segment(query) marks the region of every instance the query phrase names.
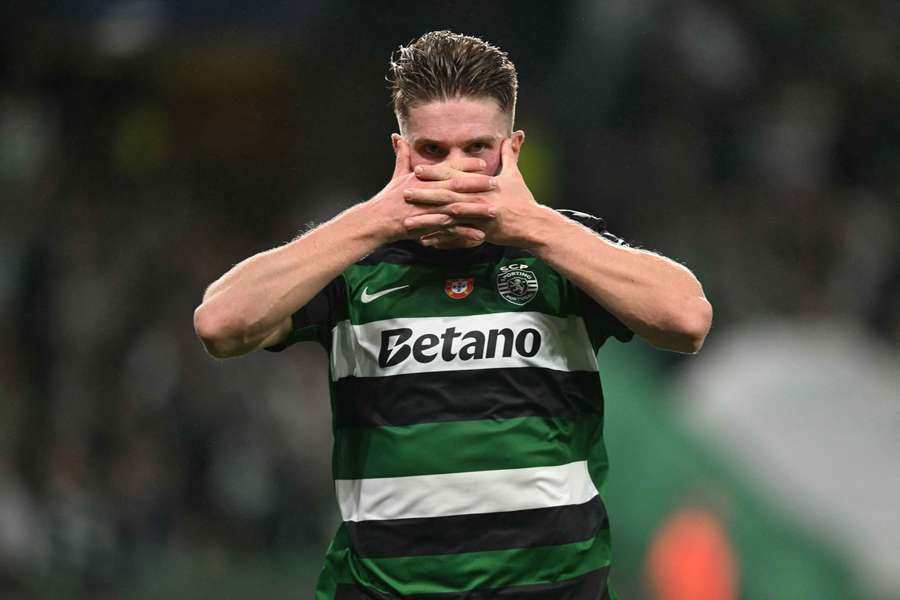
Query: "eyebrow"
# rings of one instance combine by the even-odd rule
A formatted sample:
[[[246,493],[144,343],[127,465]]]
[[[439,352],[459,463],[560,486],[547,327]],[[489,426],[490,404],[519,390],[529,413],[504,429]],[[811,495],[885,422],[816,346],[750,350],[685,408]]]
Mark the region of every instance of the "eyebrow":
[[[486,144],[495,143],[500,136],[487,135],[465,140],[462,144],[463,148],[478,143]],[[432,144],[439,146],[445,146],[447,142],[426,138],[422,138],[415,140],[414,145],[417,146]]]

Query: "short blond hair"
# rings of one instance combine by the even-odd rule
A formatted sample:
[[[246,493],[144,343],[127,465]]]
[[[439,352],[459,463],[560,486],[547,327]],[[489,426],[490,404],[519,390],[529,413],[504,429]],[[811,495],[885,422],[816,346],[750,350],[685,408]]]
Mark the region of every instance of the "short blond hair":
[[[388,79],[390,85],[394,111],[402,124],[408,119],[410,107],[436,100],[446,100],[458,97],[492,98],[497,102],[501,110],[509,115],[511,124],[514,119],[517,91],[518,87],[516,69],[506,52],[478,38],[445,31],[433,31],[423,35],[406,46],[402,46],[392,54]]]

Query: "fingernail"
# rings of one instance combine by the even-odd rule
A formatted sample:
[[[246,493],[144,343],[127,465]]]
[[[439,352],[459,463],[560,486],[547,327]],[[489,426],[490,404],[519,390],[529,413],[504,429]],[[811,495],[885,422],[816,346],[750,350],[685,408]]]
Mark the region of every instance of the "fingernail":
[[[489,216],[494,217],[495,217],[497,213],[496,208],[491,207],[491,208],[488,209],[488,212]]]
[[[481,168],[485,168],[487,165],[487,164],[483,159],[479,159],[480,162],[479,163]]]
[[[403,193],[404,197],[408,197],[412,196],[413,192],[413,190],[409,188],[405,189],[404,189]]]
[[[420,174],[424,171],[424,167],[421,165],[419,165],[414,168],[416,174]]]
[[[475,236],[477,240],[483,240],[485,236],[486,235],[482,232],[479,231],[475,233]]]
[[[497,186],[497,182],[495,178],[491,177],[489,181],[489,184],[491,188],[496,188]]]

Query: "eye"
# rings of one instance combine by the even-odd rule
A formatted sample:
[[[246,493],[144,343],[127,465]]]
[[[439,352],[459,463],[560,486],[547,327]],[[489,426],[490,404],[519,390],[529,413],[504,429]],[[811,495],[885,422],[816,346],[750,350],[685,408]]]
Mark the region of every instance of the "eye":
[[[436,156],[442,154],[442,149],[436,144],[430,143],[422,146],[420,150],[423,155],[427,155]]]
[[[467,149],[468,154],[478,154],[488,149],[488,145],[481,142],[471,144]]]

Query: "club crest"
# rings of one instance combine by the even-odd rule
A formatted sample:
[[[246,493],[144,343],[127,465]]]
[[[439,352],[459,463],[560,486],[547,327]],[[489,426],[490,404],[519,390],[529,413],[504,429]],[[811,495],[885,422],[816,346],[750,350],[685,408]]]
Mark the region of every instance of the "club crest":
[[[474,289],[474,278],[462,278],[458,279],[447,279],[445,285],[445,292],[450,298],[457,299],[462,299],[468,297]]]
[[[497,289],[502,298],[511,303],[519,306],[527,304],[537,295],[539,288],[538,280],[527,264],[511,264],[500,268],[497,278]]]

